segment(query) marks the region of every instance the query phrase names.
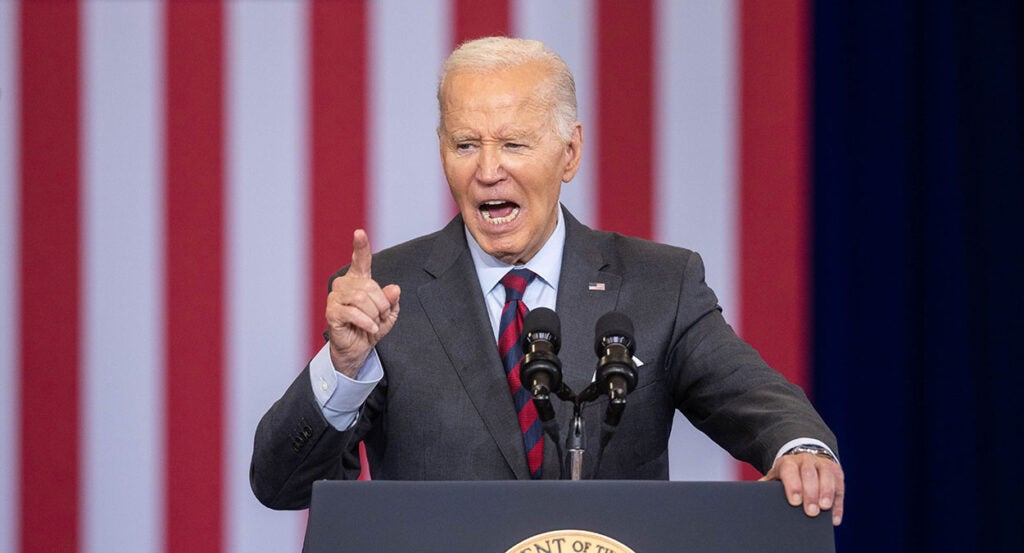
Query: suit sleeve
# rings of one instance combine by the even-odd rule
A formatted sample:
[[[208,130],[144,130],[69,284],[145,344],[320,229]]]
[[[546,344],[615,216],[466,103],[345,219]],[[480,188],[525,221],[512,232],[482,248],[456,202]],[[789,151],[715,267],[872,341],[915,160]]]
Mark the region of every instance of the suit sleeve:
[[[750,463],[764,473],[772,467],[776,453],[785,443],[796,438],[816,438],[838,453],[835,437],[812,406],[801,388],[789,382],[763,360],[756,350],[737,336],[724,319],[714,294],[705,282],[703,264],[698,254],[692,252],[686,263],[680,291],[674,338],[667,365],[673,373],[675,405],[692,423],[738,459]]]
[[[251,487],[261,503],[273,509],[301,509],[309,506],[313,482],[320,479],[356,479],[360,471],[358,448],[360,431],[367,427],[358,423],[350,430],[342,432],[334,428],[324,417],[310,387],[307,366],[279,400],[275,402],[261,420],[256,430],[250,472]]]

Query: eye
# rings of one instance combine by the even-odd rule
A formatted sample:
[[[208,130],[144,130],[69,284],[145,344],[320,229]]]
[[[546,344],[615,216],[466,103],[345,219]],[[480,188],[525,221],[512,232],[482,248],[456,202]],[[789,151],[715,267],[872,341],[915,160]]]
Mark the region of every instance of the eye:
[[[525,149],[527,146],[524,144],[513,142],[509,142],[504,146],[508,149],[514,150],[518,150]]]
[[[475,144],[471,142],[457,142],[455,145],[455,149],[459,152],[470,152],[475,148]]]

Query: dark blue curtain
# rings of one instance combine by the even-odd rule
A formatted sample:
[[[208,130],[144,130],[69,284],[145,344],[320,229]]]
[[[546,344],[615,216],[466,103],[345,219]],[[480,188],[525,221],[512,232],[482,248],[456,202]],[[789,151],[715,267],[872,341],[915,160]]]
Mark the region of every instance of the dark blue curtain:
[[[849,490],[844,525],[837,530],[838,551],[1024,551],[1024,472],[1019,443],[1024,437],[1024,293],[1024,87],[1024,9],[1021,2],[924,0],[916,2],[821,1],[814,5],[813,124],[815,403],[838,435]]]

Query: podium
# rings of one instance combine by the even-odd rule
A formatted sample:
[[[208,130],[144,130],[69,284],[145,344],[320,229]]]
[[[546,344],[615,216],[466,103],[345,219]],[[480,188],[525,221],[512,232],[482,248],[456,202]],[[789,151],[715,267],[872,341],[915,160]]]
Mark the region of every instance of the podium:
[[[780,482],[559,481],[468,481],[446,482],[318,481],[314,485],[303,551],[307,553],[438,552],[506,553],[516,546],[515,553],[683,553],[749,553],[753,552],[828,553],[835,551],[831,516],[826,512],[812,519],[786,502]],[[563,531],[593,533],[625,547],[620,550],[617,545]]]

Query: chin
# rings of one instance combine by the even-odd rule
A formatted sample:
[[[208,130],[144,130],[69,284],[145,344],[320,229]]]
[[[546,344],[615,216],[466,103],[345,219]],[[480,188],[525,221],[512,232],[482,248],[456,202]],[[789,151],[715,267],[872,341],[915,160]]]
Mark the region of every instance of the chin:
[[[509,247],[503,247],[499,244],[490,243],[486,244],[481,244],[481,248],[489,255],[509,264],[515,264],[515,262],[519,257],[519,253],[513,253],[515,250]]]

